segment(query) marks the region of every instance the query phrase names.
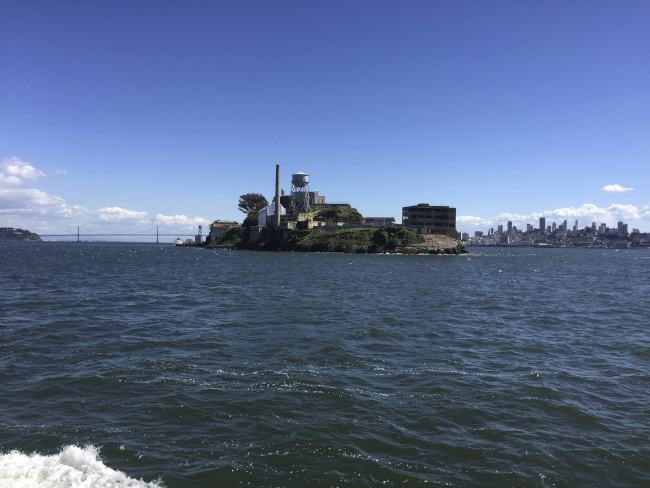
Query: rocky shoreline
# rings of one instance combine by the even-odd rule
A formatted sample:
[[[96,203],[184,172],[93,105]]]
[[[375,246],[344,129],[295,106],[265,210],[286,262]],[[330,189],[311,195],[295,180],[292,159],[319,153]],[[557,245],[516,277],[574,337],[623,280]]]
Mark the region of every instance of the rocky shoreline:
[[[424,242],[411,244],[401,249],[402,254],[466,254],[468,252],[459,240],[440,234],[426,234],[421,236],[424,237]]]

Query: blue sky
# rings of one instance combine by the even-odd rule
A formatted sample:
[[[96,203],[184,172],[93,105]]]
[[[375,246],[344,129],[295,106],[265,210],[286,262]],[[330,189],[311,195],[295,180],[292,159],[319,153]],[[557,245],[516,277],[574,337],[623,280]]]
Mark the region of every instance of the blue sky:
[[[421,203],[457,207],[458,231],[486,230],[510,220],[520,227],[545,215],[548,223],[579,220],[582,227],[594,221],[614,226],[621,220],[650,233],[650,2],[641,1],[333,1],[58,1],[0,0],[0,226],[22,227],[43,234],[80,228],[89,232],[188,231],[216,219],[244,220],[237,207],[239,195],[253,191],[272,199],[276,164],[281,166],[283,187],[289,191],[291,173],[302,171],[310,175],[310,186],[331,201],[348,201],[365,216],[393,216],[401,220],[401,207]]]

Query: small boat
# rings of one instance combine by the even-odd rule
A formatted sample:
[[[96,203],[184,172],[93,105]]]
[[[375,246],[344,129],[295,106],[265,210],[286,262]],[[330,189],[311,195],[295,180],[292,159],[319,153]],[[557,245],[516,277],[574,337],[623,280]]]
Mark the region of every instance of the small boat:
[[[174,245],[177,246],[182,246],[183,244],[183,242],[180,237],[179,237],[174,240]]]

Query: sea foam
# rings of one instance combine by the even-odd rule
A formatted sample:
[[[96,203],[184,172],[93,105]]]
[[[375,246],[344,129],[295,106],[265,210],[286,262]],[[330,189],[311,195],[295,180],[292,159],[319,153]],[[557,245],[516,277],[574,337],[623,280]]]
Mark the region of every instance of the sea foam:
[[[117,488],[133,487],[142,488],[160,488],[165,486],[161,483],[153,482],[149,483],[131,478],[126,475],[107,466],[99,459],[98,449],[93,446],[80,447],[72,445],[64,448],[57,454],[46,456],[35,453],[30,455],[15,451],[7,453],[0,453],[0,488]]]

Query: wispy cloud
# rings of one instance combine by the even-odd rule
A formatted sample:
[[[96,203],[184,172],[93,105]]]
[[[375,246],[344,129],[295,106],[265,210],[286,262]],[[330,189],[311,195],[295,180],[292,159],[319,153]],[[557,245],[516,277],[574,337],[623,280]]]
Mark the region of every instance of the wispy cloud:
[[[622,185],[616,184],[610,184],[612,185],[607,185],[601,188],[601,191],[612,193],[613,192],[620,192],[633,191],[633,188],[628,188],[620,186]]]

